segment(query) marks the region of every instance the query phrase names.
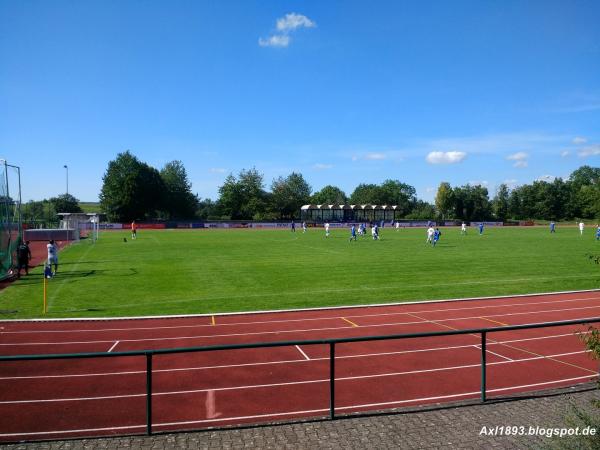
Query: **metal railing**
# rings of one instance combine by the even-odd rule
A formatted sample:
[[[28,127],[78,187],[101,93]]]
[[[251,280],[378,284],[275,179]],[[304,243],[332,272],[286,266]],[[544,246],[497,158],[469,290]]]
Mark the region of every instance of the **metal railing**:
[[[106,352],[65,354],[28,355],[0,356],[0,362],[46,360],[118,357],[145,356],[146,360],[146,431],[148,435],[152,434],[152,370],[153,356],[169,354],[235,350],[243,349],[315,345],[329,345],[329,419],[335,419],[335,346],[339,344],[361,342],[435,337],[475,334],[481,335],[481,402],[486,402],[487,362],[486,356],[487,334],[498,332],[596,323],[600,322],[600,317],[593,318],[498,327],[404,334],[310,340],[285,341],[213,346],[131,351],[110,353]]]

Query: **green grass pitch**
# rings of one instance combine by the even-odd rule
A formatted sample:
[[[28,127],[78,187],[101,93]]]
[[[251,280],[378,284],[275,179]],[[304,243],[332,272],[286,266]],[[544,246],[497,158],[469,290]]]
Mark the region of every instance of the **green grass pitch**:
[[[552,236],[546,228],[488,228],[481,237],[473,228],[463,237],[457,228],[444,229],[441,240],[435,249],[427,243],[424,229],[382,229],[380,241],[374,241],[368,236],[349,243],[348,229],[334,229],[327,240],[322,229],[311,229],[306,233],[281,230],[139,230],[138,239],[132,242],[127,231],[102,232],[97,244],[85,239],[61,251],[59,274],[48,282],[48,317],[139,316],[286,309],[532,293],[600,288],[600,267],[589,258],[600,253],[600,245],[588,229],[582,237],[575,228],[561,228]],[[25,318],[42,317],[43,287],[42,268],[38,267],[0,293],[0,318]]]

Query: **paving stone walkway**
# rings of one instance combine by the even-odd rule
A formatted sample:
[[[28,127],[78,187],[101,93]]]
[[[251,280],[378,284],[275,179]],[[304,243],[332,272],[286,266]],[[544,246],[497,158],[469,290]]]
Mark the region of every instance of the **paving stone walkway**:
[[[593,384],[566,389],[550,391],[516,400],[493,401],[484,405],[473,403],[454,404],[449,406],[424,408],[341,419],[333,421],[322,421],[232,429],[213,430],[200,432],[114,438],[90,439],[7,445],[6,450],[46,449],[50,450],[143,449],[374,449],[501,449],[554,448],[559,445],[569,448],[579,448],[581,444],[570,437],[550,439],[546,436],[528,435],[530,430],[576,427],[570,421],[573,406],[599,415],[600,411],[591,405],[591,400],[600,400],[600,393]],[[515,431],[523,431],[526,435],[482,435],[483,426],[492,432],[503,426],[520,427]],[[600,448],[600,440],[596,440],[596,448]]]

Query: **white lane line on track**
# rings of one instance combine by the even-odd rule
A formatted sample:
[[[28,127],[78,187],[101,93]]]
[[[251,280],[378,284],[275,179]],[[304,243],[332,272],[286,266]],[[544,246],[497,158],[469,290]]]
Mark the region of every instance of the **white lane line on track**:
[[[178,391],[154,392],[152,396],[188,395],[186,394],[226,391],[256,389],[311,384],[326,383],[330,382],[329,378],[323,379],[252,385],[197,389]],[[336,382],[361,380],[368,379],[412,375],[427,373],[476,368],[481,368],[480,362],[473,364],[407,371],[355,376],[341,377],[336,377]],[[130,394],[107,396],[46,399],[12,400],[0,401],[0,405],[7,404],[55,403],[60,402],[91,401],[100,400],[144,397],[147,393],[141,393],[137,394]],[[538,356],[507,361],[500,361],[488,363],[487,366],[492,366],[519,363],[566,356],[570,356],[576,354],[585,353],[585,351],[578,351],[546,356]],[[588,375],[584,378],[593,378],[593,375]]]
[[[305,352],[301,349],[299,345],[294,346],[298,349],[298,350],[303,356],[306,360],[310,360],[310,359]]]
[[[277,334],[290,333],[303,333],[319,331],[344,330],[348,330],[348,327],[343,327],[331,327],[307,329],[285,330],[228,334],[185,336],[147,338],[133,339],[120,339],[120,342],[137,342],[160,341],[195,339],[209,339],[227,337]],[[475,319],[480,319],[480,316],[470,316],[457,318],[441,319],[422,321],[399,322],[391,323],[368,325],[362,325],[361,328],[372,328],[433,323],[438,323]],[[112,343],[114,339],[108,340],[82,341],[46,342],[0,343],[0,346],[21,346],[44,345],[60,345]],[[533,315],[545,313],[550,313],[576,311],[581,310],[596,309],[600,310],[600,304],[595,306],[561,309],[545,310],[530,312],[496,314],[488,315],[488,317],[511,317],[523,315]],[[590,317],[582,317],[574,320],[586,319]]]
[[[487,349],[486,347],[486,353],[488,353],[499,357],[509,361],[514,361],[514,360],[505,356]],[[474,347],[481,351],[481,346],[479,345],[474,345]]]
[[[281,412],[276,412],[267,414],[231,417],[226,417],[211,419],[203,419],[186,421],[154,423],[153,428],[209,423],[236,421],[254,419],[274,418],[288,416],[300,416],[310,414],[328,413],[329,409],[321,409]],[[416,398],[377,403],[355,405],[339,406],[335,409],[339,411],[345,411],[378,406],[389,406],[423,402],[427,401],[446,400],[480,395],[481,391],[473,391],[441,396]],[[111,427],[84,429],[66,430],[52,430],[35,432],[13,433],[1,433],[0,437],[30,436],[51,435],[63,435],[67,434],[125,430],[142,429],[146,429],[146,424],[117,427]],[[505,392],[513,390],[550,385],[568,382],[579,381],[592,378],[589,376],[577,377],[530,384],[492,389],[487,389],[487,393]]]
[[[162,369],[155,369],[153,373],[165,373],[187,371],[240,368],[241,367],[250,367],[268,365],[275,365],[293,363],[303,363],[307,361],[306,359],[300,359],[296,360],[283,360],[225,365],[205,366]],[[470,348],[476,348],[480,351],[480,346],[473,344],[466,344],[464,345],[405,350],[389,352],[365,353],[361,353],[353,355],[346,355],[336,356],[336,359],[347,359],[362,358],[384,356],[395,356],[407,354],[437,351],[443,351]],[[145,370],[129,371],[98,373],[70,374],[46,375],[16,376],[12,376],[0,377],[0,380],[8,380],[57,378],[107,376],[112,376],[146,374]],[[488,342],[488,347],[494,345],[501,345],[507,343],[515,343],[553,338],[570,337],[574,337],[574,334],[558,334],[529,338],[517,339],[493,342]],[[308,359],[313,362],[329,360],[329,357],[322,357]],[[589,349],[584,352],[590,352]]]
[[[116,328],[90,329],[60,330],[27,330],[3,331],[4,334],[55,333],[73,333],[96,332],[129,331],[159,330],[168,329],[201,328],[213,328],[212,323],[211,325],[201,324],[193,325],[164,326],[148,327]],[[439,309],[431,310],[411,311],[415,314],[456,311],[464,311],[481,309],[525,307],[541,305],[584,301],[591,300],[600,300],[600,297],[585,297],[582,298],[526,303],[491,305],[472,307]],[[310,318],[247,322],[221,323],[214,326],[215,327],[224,327],[250,325],[301,322],[332,320],[338,320],[343,316],[336,316],[334,317],[324,317]],[[370,318],[400,315],[404,315],[408,312],[395,312],[391,313],[386,313],[359,315],[346,315],[343,317],[352,318]],[[394,307],[411,306],[410,302],[399,305],[391,305],[388,307]]]
[[[117,345],[118,345],[120,341],[116,341],[113,346],[112,345],[108,351],[109,354]]]

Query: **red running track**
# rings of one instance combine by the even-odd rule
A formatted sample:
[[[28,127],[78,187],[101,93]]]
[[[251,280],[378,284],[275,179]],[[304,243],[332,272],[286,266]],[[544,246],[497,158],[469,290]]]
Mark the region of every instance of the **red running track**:
[[[349,337],[479,328],[600,317],[600,290],[565,294],[322,310],[160,319],[132,319],[128,320],[0,322],[0,355],[108,352],[228,344]],[[180,430],[325,416],[329,413],[329,347],[318,345],[162,355],[153,357],[153,430],[158,431]],[[121,357],[74,360],[0,362],[0,442],[145,433],[145,357]],[[338,414],[480,398],[480,335],[451,336],[342,344],[336,346],[336,410]],[[491,397],[577,384],[597,379],[598,368],[576,334],[587,330],[585,326],[568,326],[487,334],[487,395]]]

